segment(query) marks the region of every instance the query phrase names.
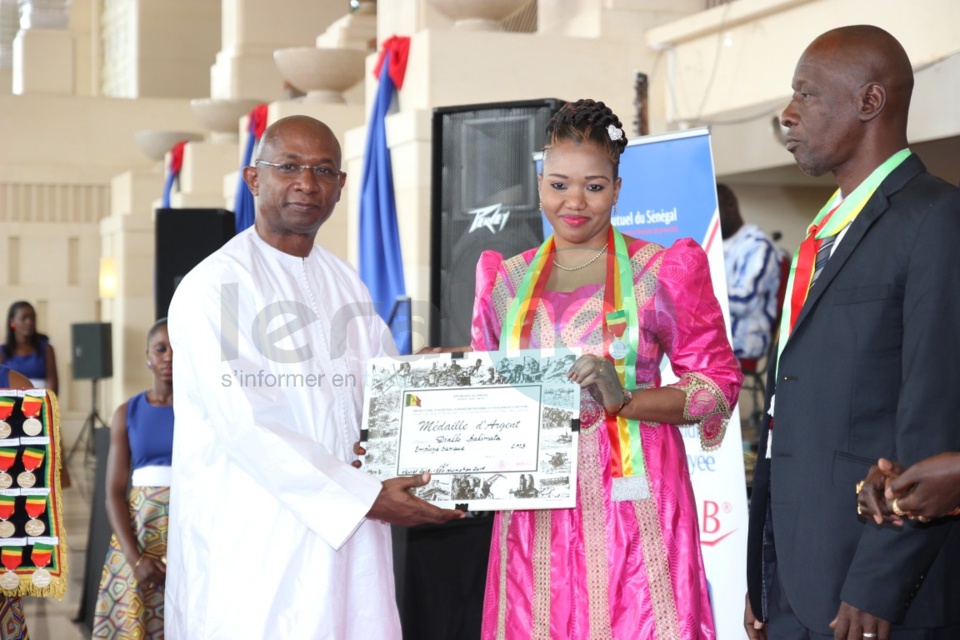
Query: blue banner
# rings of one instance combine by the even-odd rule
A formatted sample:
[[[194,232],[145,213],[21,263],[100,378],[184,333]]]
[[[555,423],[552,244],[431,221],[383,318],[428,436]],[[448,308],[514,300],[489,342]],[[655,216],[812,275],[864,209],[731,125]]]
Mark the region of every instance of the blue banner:
[[[378,313],[390,327],[400,355],[411,352],[411,340],[409,322],[409,300],[406,295],[392,176],[392,162],[386,139],[385,119],[395,92],[394,83],[388,72],[390,51],[381,67],[378,90],[374,101],[368,126],[364,168],[361,186],[359,232],[359,273],[370,292]]]

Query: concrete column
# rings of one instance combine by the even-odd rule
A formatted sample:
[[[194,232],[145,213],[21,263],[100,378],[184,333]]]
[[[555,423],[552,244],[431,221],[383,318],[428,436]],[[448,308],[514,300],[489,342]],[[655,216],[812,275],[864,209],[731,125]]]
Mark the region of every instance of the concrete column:
[[[273,0],[267,3],[260,0],[222,0],[222,26],[221,49],[210,71],[211,98],[245,98],[271,100],[284,98],[286,94],[284,83],[273,61],[273,50],[301,46],[313,46],[317,37],[334,21],[348,12],[347,2],[318,2],[314,0]]]
[[[146,332],[153,323],[154,303],[153,289],[155,254],[154,225],[152,199],[162,190],[164,177],[162,171],[154,169],[128,171],[117,176],[111,182],[111,215],[100,221],[101,258],[112,258],[116,279],[116,294],[114,298],[102,300],[103,321],[113,324],[112,346],[114,359],[113,377],[106,382],[104,405],[109,410],[103,414],[109,417],[111,408],[152,384],[152,377],[145,366]]]
[[[72,33],[68,30],[69,18],[69,0],[19,0],[20,28],[13,41],[13,59],[12,90],[14,94],[39,93],[72,95],[74,91],[74,41]]]

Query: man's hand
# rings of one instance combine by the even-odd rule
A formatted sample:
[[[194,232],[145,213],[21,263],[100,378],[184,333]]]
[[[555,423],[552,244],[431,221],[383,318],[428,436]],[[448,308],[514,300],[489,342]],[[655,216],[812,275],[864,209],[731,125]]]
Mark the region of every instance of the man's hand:
[[[397,477],[384,481],[379,495],[367,515],[368,518],[380,520],[395,525],[408,527],[426,523],[441,524],[451,520],[466,517],[463,511],[441,509],[413,495],[409,489],[427,485],[430,480],[430,473],[425,473],[417,475]]]
[[[897,503],[897,507],[909,517],[924,521],[950,515],[957,515],[960,510],[960,452],[947,452],[923,460],[909,467],[890,482],[886,490],[886,497],[892,509],[894,499]]]
[[[903,525],[902,519],[893,512],[885,497],[885,492],[893,479],[903,472],[904,468],[899,464],[880,458],[877,465],[872,465],[865,479],[858,485],[859,489],[857,496],[857,509],[858,515],[871,518],[879,525],[886,521],[898,525]]]
[[[449,353],[468,352],[472,351],[471,345],[463,345],[465,346],[449,347],[424,347],[419,350],[416,355]]]
[[[744,625],[747,635],[750,640],[766,640],[767,636],[765,623],[758,620],[754,614],[749,598],[749,593],[745,598]]]
[[[873,616],[842,601],[837,616],[828,626],[834,630],[834,640],[890,640],[890,622]]]

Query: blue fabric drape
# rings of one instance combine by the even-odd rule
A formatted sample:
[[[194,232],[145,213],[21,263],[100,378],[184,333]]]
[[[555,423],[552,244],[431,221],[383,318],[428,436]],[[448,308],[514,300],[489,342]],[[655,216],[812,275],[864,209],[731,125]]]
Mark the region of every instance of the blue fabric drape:
[[[176,173],[171,169],[168,168],[168,172],[165,181],[162,198],[162,208],[171,208],[171,195],[173,187],[178,178],[178,173]]]
[[[402,354],[409,354],[411,349],[411,329],[408,325],[409,301],[402,303],[390,323],[390,315],[398,298],[406,295],[393,184],[391,158],[386,139],[385,120],[395,92],[394,84],[388,72],[390,52],[381,66],[378,91],[373,106],[368,127],[364,168],[361,186],[359,233],[359,274],[369,289],[378,313],[390,326],[398,351]]]
[[[235,221],[235,230],[238,234],[254,224],[255,216],[255,203],[254,198],[243,178],[243,168],[250,164],[257,140],[255,135],[252,131],[248,131],[246,144],[238,178],[234,201]]]

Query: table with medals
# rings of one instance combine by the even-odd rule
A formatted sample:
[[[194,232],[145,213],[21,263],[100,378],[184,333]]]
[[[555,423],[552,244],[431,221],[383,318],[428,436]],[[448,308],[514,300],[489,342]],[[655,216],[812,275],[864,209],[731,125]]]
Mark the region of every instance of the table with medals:
[[[29,595],[62,598],[66,588],[66,545],[61,506],[59,413],[55,395],[44,390],[22,390],[0,389],[0,564],[0,594],[7,596]]]

